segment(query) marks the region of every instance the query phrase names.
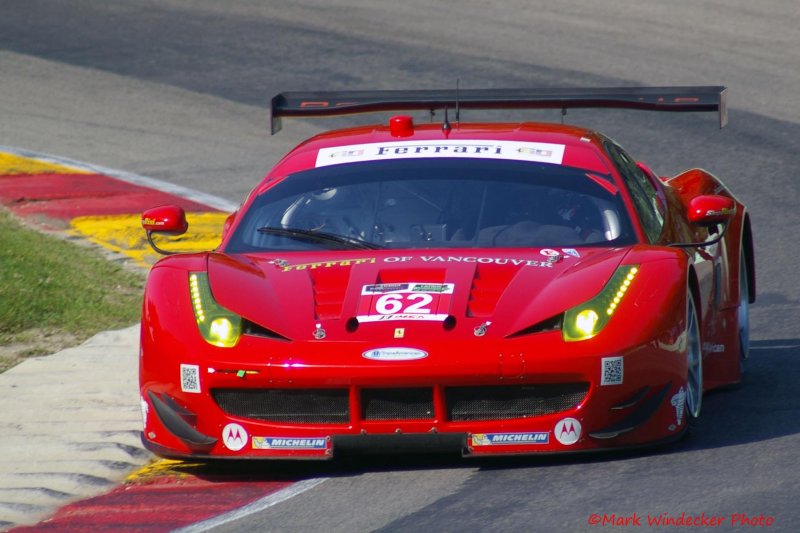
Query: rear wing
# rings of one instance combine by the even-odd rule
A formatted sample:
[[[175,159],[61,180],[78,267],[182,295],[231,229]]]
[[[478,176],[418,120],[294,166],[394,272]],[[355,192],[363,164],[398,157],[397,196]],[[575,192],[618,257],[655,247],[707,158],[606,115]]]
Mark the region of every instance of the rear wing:
[[[396,111],[451,109],[520,109],[617,108],[680,112],[718,112],[720,129],[727,124],[726,86],[687,86],[683,87],[620,87],[596,88],[528,89],[415,90],[302,92],[287,92],[276,95],[271,102],[271,133],[275,135],[281,128],[282,117],[326,117],[351,114]]]

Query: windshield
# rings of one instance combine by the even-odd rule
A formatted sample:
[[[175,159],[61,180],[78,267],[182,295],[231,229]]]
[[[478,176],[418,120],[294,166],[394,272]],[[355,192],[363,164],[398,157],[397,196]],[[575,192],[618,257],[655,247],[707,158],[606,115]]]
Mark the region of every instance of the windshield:
[[[257,197],[244,215],[226,247],[227,252],[368,248],[416,249],[440,248],[542,247],[631,244],[634,239],[631,226],[616,188],[609,177],[559,165],[503,160],[429,158],[344,164],[312,169],[291,175]]]

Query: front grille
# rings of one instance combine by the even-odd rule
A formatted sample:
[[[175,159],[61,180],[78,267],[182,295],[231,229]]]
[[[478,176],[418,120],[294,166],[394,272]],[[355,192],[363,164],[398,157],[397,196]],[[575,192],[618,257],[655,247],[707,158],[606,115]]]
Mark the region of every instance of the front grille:
[[[392,389],[365,389],[361,391],[362,416],[363,420],[399,420],[434,419],[433,392],[432,388],[394,388]]]
[[[529,385],[450,387],[444,390],[448,421],[481,421],[536,417],[573,409],[585,399],[589,389],[588,383]],[[225,413],[232,416],[279,423],[300,424],[346,424],[350,422],[349,389],[211,389],[211,397]],[[406,388],[362,389],[360,393],[361,419],[367,421],[412,420],[432,420],[436,418],[433,397],[433,389],[429,387]]]
[[[220,408],[229,415],[267,421],[293,423],[348,423],[350,418],[348,389],[212,389],[211,395]]]
[[[564,384],[521,385],[515,386],[452,387],[445,389],[445,395],[449,421],[459,421],[491,420],[535,417],[572,409],[582,402],[589,390],[589,383],[570,383]]]

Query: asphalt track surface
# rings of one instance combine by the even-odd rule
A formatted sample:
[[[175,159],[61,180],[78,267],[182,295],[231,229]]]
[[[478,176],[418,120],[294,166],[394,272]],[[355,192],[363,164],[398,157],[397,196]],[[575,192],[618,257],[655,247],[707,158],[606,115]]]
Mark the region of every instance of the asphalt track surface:
[[[712,116],[610,111],[570,111],[566,121],[603,130],[663,176],[699,165],[719,175],[751,210],[756,242],[759,300],[752,310],[752,359],[745,387],[707,395],[701,425],[692,438],[665,449],[595,456],[476,461],[430,455],[351,458],[324,464],[265,464],[246,469],[254,482],[287,475],[330,478],[295,497],[213,528],[214,532],[249,530],[456,530],[479,527],[502,531],[593,531],[592,516],[638,517],[646,530],[646,515],[725,517],[717,531],[745,529],[740,519],[774,518],[773,531],[800,531],[800,467],[797,460],[800,447],[800,289],[796,237],[800,224],[797,170],[800,166],[800,109],[796,89],[800,84],[800,5],[786,1],[641,2],[620,0],[601,2],[499,2],[343,1],[262,2],[253,0],[67,1],[3,0],[0,21],[0,143],[90,162],[168,181],[237,202],[286,150],[309,133],[347,121],[290,122],[278,136],[268,137],[266,105],[272,95],[283,90],[432,88],[453,87],[499,87],[723,84],[730,87],[730,126],[719,132]],[[530,112],[530,119],[560,120],[555,112]]]

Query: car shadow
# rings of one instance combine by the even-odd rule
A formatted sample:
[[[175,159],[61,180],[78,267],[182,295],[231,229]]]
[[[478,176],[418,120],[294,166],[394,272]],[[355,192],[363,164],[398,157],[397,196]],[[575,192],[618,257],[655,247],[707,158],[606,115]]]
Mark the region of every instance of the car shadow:
[[[796,390],[800,377],[800,339],[753,340],[745,383],[741,385],[710,392],[704,397],[703,412],[699,422],[690,435],[676,442],[628,450],[526,456],[463,458],[457,453],[388,453],[342,454],[329,461],[282,461],[230,460],[203,462],[187,462],[175,465],[173,470],[213,481],[240,480],[295,480],[314,477],[338,477],[390,471],[477,468],[482,470],[561,466],[575,464],[599,463],[657,455],[666,455],[752,443],[800,433],[800,397]]]
[[[800,398],[797,387],[800,382],[800,339],[778,339],[751,342],[751,350],[744,382],[738,386],[709,392],[704,398],[702,415],[697,430],[683,443],[682,448],[701,449],[715,448],[757,442],[800,433]]]

